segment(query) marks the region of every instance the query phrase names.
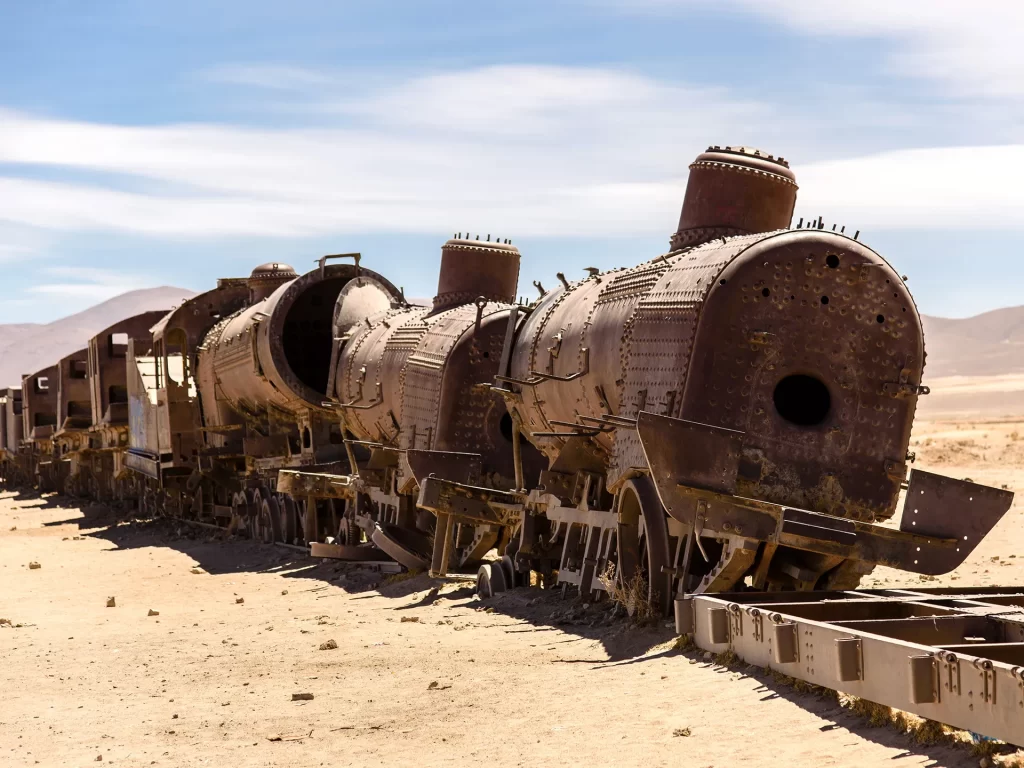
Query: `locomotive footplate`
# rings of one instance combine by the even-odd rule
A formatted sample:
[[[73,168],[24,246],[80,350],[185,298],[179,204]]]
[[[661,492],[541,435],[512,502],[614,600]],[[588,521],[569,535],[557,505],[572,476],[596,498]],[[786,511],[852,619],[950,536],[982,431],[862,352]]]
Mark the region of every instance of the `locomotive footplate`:
[[[344,466],[341,462],[295,469],[282,469],[277,474],[277,490],[281,493],[286,493],[295,498],[303,498],[307,497],[344,499],[352,496],[354,478],[344,470]]]
[[[644,412],[638,418],[638,431],[663,504],[671,516],[705,536],[737,536],[805,551],[883,565],[920,574],[942,575],[958,567],[1011,507],[1013,492],[912,469],[899,529],[743,497],[735,495],[742,433]]]
[[[476,523],[505,526],[515,525],[521,517],[524,507],[524,495],[513,492],[479,487],[437,477],[429,476],[422,480],[417,506],[434,512],[439,515],[451,515],[458,522]]]

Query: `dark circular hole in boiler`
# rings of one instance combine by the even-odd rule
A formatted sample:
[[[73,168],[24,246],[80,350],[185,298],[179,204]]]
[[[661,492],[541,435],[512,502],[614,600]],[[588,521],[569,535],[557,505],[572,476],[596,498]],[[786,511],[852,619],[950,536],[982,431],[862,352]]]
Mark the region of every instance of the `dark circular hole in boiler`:
[[[828,416],[831,405],[830,393],[824,383],[814,377],[802,374],[794,374],[784,378],[776,385],[773,396],[774,404],[779,415],[788,422],[800,426],[813,426],[821,423]]]
[[[764,288],[761,293],[762,293],[762,296],[767,297],[771,296],[770,295],[770,289],[766,288]]]
[[[881,324],[885,322],[885,317],[881,314],[880,314],[876,316],[876,319],[877,323]]]
[[[826,258],[826,264],[828,268],[834,269],[839,266],[839,257],[834,254],[829,254]]]
[[[821,299],[821,304],[824,305],[828,305],[829,303],[829,297],[827,296],[822,296]]]
[[[503,438],[510,442],[513,440],[513,423],[510,414],[506,413],[500,418],[499,427],[500,431]]]

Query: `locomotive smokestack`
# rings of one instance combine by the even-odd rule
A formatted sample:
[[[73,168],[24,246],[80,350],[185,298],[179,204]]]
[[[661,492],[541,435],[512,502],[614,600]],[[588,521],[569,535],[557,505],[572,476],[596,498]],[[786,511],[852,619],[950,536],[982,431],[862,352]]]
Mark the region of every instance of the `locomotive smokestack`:
[[[248,279],[247,284],[250,294],[250,304],[260,301],[272,294],[280,285],[296,278],[297,274],[291,265],[276,262],[263,264],[255,268]]]
[[[458,305],[472,302],[480,296],[488,300],[510,304],[515,302],[521,254],[515,246],[495,241],[471,240],[465,237],[449,239],[442,247],[441,263],[437,293],[433,301],[433,312],[438,312]]]
[[[670,240],[672,250],[699,244],[718,237],[766,232],[789,227],[795,205],[797,189],[795,178],[786,161],[749,147],[722,147],[714,146],[698,156],[689,167],[690,173],[678,227]]]

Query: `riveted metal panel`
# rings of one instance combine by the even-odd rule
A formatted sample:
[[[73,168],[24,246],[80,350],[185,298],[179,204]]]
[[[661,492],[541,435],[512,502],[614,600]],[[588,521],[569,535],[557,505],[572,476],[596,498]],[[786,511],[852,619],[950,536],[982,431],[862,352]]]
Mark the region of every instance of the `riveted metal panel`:
[[[833,233],[803,230],[768,234],[755,239],[739,238],[746,246],[717,277],[703,305],[688,371],[681,417],[746,432],[739,494],[861,520],[883,519],[892,515],[906,470],[905,459],[924,359],[921,322],[905,285],[883,259],[862,244]],[[778,389],[783,381],[799,380],[809,388],[823,387],[820,414],[797,402],[795,415],[787,411]]]

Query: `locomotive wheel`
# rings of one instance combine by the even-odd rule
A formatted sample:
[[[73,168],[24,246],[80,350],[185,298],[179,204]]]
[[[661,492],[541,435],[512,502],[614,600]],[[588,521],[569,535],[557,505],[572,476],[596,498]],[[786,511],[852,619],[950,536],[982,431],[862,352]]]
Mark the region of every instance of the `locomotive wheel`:
[[[248,490],[245,492],[246,506],[246,518],[247,528],[251,539],[258,541],[263,541],[263,525],[262,521],[263,503],[263,498],[259,490]]]
[[[296,517],[296,506],[294,500],[289,496],[283,496],[280,500],[280,531],[284,539],[285,543],[295,544],[297,526]]]
[[[228,531],[229,535],[234,534],[243,535],[249,533],[250,520],[249,519],[248,503],[245,493],[239,492],[234,494],[232,502],[232,519]]]
[[[350,546],[355,546],[361,544],[362,531],[353,518],[346,516],[341,519],[338,531],[337,540],[339,544]]]
[[[629,598],[625,607],[631,617],[639,610],[650,610],[657,614],[667,615],[671,599],[671,576],[662,570],[669,563],[669,540],[667,518],[650,478],[640,477],[627,482],[616,498],[618,521],[616,581]]]
[[[504,569],[500,561],[482,564],[478,571],[476,592],[483,599],[491,597],[508,589]]]
[[[476,594],[482,599],[486,599],[492,597],[494,593],[491,579],[492,573],[492,569],[490,564],[485,564],[480,566],[477,576],[476,587]]]
[[[373,543],[396,561],[411,570],[424,570],[429,568],[432,551],[432,546],[429,539],[415,531],[388,524],[375,526],[371,539]]]
[[[511,589],[518,586],[513,561],[509,555],[503,555],[499,562],[501,569],[504,575],[507,589]]]
[[[259,510],[259,514],[255,516],[255,523],[257,536],[253,537],[266,544],[270,544],[281,540],[280,533],[280,506],[275,498],[261,499]]]

